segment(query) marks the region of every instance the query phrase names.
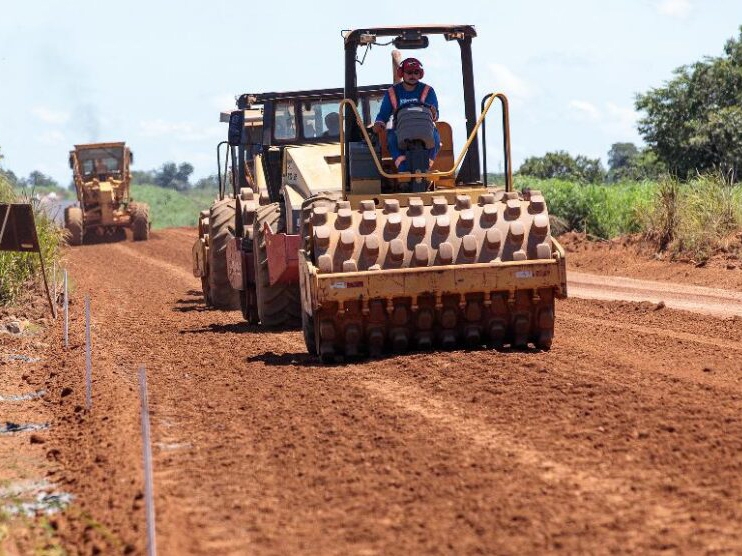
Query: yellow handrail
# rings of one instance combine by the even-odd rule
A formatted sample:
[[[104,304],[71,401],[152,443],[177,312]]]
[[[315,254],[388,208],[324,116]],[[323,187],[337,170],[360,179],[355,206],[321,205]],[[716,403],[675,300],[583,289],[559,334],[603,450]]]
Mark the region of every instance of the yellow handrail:
[[[345,166],[346,162],[345,151],[345,129],[344,125],[345,111],[341,109],[346,106],[351,107],[357,123],[367,144],[380,175],[389,179],[403,179],[422,178],[445,177],[452,176],[461,163],[487,114],[491,105],[497,97],[503,104],[503,109],[507,114],[508,108],[507,99],[503,93],[497,93],[491,95],[453,166],[450,170],[413,174],[409,172],[391,174],[384,171],[374,149],[370,138],[355,104],[351,99],[343,99],[339,104],[341,158],[343,175],[345,175]]]

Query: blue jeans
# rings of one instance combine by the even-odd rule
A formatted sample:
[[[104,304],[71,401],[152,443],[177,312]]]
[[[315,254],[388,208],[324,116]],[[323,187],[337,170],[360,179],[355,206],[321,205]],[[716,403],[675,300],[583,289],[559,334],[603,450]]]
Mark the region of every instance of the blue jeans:
[[[401,156],[405,156],[406,153],[399,148],[396,131],[392,129],[387,130],[387,146],[392,159],[400,172],[409,172],[409,166],[406,159],[397,165],[397,161]],[[434,140],[435,146],[431,149],[428,150],[428,156],[430,160],[434,160],[441,148],[441,142],[440,135],[437,128],[434,131]]]

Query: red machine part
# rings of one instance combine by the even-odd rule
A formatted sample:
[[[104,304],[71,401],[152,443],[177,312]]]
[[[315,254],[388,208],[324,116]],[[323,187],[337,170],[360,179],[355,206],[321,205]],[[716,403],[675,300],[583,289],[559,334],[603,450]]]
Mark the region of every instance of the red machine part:
[[[272,233],[270,226],[266,223],[263,230],[266,243],[266,247],[268,262],[269,279],[271,285],[280,284],[298,283],[299,279],[298,264],[298,253],[300,245],[300,236],[281,233]]]

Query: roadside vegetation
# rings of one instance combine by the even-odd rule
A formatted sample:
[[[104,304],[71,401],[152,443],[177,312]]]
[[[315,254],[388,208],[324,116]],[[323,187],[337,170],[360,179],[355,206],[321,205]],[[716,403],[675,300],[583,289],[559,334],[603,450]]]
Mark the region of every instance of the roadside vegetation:
[[[624,234],[639,234],[659,251],[673,258],[703,262],[715,254],[742,257],[742,81],[742,27],[739,36],[728,40],[720,57],[710,57],[676,69],[671,80],[636,97],[635,107],[641,114],[637,128],[647,146],[640,148],[631,143],[614,143],[608,153],[608,169],[604,168],[600,160],[579,155],[574,157],[564,151],[547,152],[544,156],[527,158],[515,174],[517,187],[543,190],[552,216],[558,217],[560,226],[585,232],[590,237],[605,239]]]
[[[149,204],[153,229],[187,226],[196,226],[198,222],[198,215],[200,211],[209,208],[217,194],[217,189],[191,189],[181,192],[174,189],[167,189],[154,185],[140,184],[131,186],[131,195],[135,201]]]
[[[28,290],[31,285],[40,285],[43,280],[41,276],[39,259],[37,253],[24,253],[0,251],[0,306],[8,305],[16,301],[24,291]],[[34,201],[35,221],[42,254],[48,273],[54,263],[60,260],[60,249],[63,242],[63,233],[39,207]],[[23,195],[19,196],[4,175],[0,174],[0,203],[29,202],[29,198]]]
[[[622,182],[614,184],[586,184],[574,181],[516,176],[515,185],[518,189],[528,188],[542,191],[546,199],[550,215],[558,219],[557,224],[565,229],[583,232],[592,239],[608,239],[623,235],[633,235],[651,244],[659,252],[666,253],[671,259],[686,260],[702,263],[714,255],[721,254],[742,258],[742,183],[732,183],[728,176],[718,173],[709,173],[690,180],[682,181],[667,176],[656,181]]]

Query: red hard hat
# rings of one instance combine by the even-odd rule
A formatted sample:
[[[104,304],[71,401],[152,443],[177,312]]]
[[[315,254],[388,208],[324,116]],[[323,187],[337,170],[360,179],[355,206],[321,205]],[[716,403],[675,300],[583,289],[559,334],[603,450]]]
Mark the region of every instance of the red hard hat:
[[[424,71],[422,63],[418,59],[414,58],[405,58],[399,65],[397,71],[397,77],[402,78],[405,71],[418,70],[420,71],[420,78],[424,77]]]

